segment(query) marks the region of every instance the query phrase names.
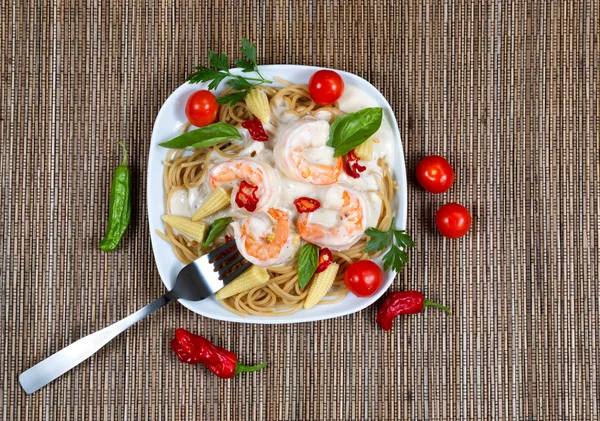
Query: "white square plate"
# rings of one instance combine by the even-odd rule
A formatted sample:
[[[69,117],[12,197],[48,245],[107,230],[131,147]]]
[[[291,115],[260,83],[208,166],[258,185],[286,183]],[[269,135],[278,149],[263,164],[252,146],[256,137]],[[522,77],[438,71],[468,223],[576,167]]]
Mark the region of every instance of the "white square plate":
[[[162,281],[169,290],[174,286],[176,277],[183,265],[175,256],[170,245],[156,234],[156,229],[164,231],[164,224],[161,217],[164,213],[163,163],[168,149],[160,147],[159,143],[169,140],[178,135],[187,120],[184,110],[187,100],[191,93],[201,89],[206,89],[207,84],[190,84],[186,83],[175,90],[165,102],[159,112],[154,125],[149,153],[147,187],[148,216],[149,220],[151,240],[156,262]],[[373,303],[389,288],[395,277],[395,272],[387,271],[380,287],[374,295],[364,298],[357,297],[350,293],[340,302],[328,305],[319,305],[309,310],[301,310],[291,315],[272,317],[249,316],[242,317],[223,308],[216,299],[212,298],[197,302],[182,300],[181,304],[200,315],[220,320],[245,323],[274,324],[309,322],[342,316],[362,310]],[[397,228],[405,230],[407,213],[407,186],[405,165],[400,135],[394,113],[389,104],[380,92],[367,81],[353,74],[336,70],[342,77],[346,86],[355,86],[369,94],[379,106],[383,107],[385,115],[392,127],[395,140],[395,155],[392,173],[399,187],[392,203]],[[307,84],[311,75],[320,68],[310,66],[290,65],[266,65],[259,68],[264,77],[271,80],[277,76],[294,83]],[[231,73],[240,73],[233,69]]]

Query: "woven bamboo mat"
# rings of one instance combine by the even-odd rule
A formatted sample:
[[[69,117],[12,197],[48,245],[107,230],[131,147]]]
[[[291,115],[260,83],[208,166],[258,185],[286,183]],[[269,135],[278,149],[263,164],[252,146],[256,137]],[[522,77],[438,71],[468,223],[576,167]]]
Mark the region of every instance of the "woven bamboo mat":
[[[335,420],[467,420],[586,420],[599,419],[600,296],[599,292],[600,130],[600,7],[597,1],[564,2],[356,1],[138,1],[92,2],[7,0],[0,3],[0,63],[1,269],[0,420],[32,419],[81,420]],[[18,373],[69,343],[133,312],[164,292],[153,261],[146,215],[146,161],[153,122],[161,104],[211,48],[234,54],[243,36],[257,41],[261,63],[298,63],[338,68],[363,76],[381,90],[395,109],[404,143],[410,179],[408,228],[418,245],[393,288],[415,288],[450,306],[456,314],[449,319],[437,310],[398,320],[394,330],[386,333],[375,327],[375,308],[334,320],[300,325],[270,326],[239,325],[204,319],[174,304],[129,330],[94,357],[37,394],[27,397],[17,384]],[[178,362],[167,345],[177,326],[203,333],[249,362],[270,361],[268,370],[226,381]],[[125,138],[135,176],[134,219],[122,246],[113,254],[100,253],[97,244],[105,225],[109,179],[118,158],[113,143]],[[457,183],[447,194],[432,197],[416,186],[411,176],[420,157],[434,152],[447,156],[457,170]],[[465,204],[475,216],[471,233],[457,242],[444,239],[431,229],[435,209],[448,200]]]

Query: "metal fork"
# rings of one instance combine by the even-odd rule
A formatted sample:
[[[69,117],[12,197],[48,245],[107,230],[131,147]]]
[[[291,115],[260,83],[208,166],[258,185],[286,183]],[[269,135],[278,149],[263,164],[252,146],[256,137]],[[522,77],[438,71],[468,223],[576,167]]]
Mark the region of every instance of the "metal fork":
[[[127,317],[99,331],[84,337],[59,351],[19,375],[19,381],[23,389],[29,394],[33,393],[87,359],[118,335],[145,317],[172,301],[182,299],[193,301],[199,301],[211,296],[250,267],[250,263],[240,254],[233,239],[184,267],[178,274],[174,288],[159,298]],[[240,262],[242,265],[234,269]]]

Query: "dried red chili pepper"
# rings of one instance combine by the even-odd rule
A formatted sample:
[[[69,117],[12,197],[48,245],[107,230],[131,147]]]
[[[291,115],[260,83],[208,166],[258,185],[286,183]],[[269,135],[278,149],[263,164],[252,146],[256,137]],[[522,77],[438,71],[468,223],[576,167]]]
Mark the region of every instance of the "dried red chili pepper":
[[[344,169],[347,175],[353,178],[360,178],[360,173],[366,170],[365,166],[359,164],[359,159],[355,154],[354,150],[352,150],[346,154],[344,162]]]
[[[322,206],[318,200],[307,197],[300,197],[293,201],[296,208],[299,213],[308,213],[313,212]]]
[[[333,256],[331,251],[327,248],[321,248],[319,255],[318,264],[315,273],[319,273],[324,271],[325,270],[330,266],[333,261]]]
[[[241,372],[250,372],[259,370],[267,366],[266,362],[253,366],[246,366],[240,363],[236,355],[229,351],[213,344],[205,338],[182,329],[178,328],[175,333],[175,337],[169,344],[181,361],[188,364],[196,364],[201,363],[205,365],[217,376],[223,378],[230,378]]]
[[[247,180],[242,180],[235,198],[235,201],[238,207],[243,208],[250,212],[254,212],[256,210],[257,204],[259,200],[255,193],[259,187],[246,181]]]
[[[257,118],[256,118],[242,122],[242,127],[247,129],[250,135],[254,140],[262,142],[266,141],[270,138],[265,131],[262,122]]]
[[[425,307],[431,306],[443,309],[449,315],[451,315],[450,310],[441,304],[427,300],[421,292],[415,291],[396,291],[388,295],[384,300],[377,314],[376,323],[380,325],[384,331],[392,328],[392,320],[397,316],[403,314],[416,314],[422,312]]]

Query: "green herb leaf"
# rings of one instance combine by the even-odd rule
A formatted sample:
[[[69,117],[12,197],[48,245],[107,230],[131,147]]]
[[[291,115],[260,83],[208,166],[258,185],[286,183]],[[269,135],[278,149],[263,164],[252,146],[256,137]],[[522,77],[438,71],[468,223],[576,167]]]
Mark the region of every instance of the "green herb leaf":
[[[391,269],[398,273],[402,270],[404,266],[408,261],[408,256],[406,252],[396,247],[392,247],[389,252],[385,254],[383,258],[384,266],[385,270]]]
[[[317,267],[318,263],[319,255],[319,251],[318,247],[312,244],[306,244],[301,247],[299,254],[298,265],[298,279],[299,285],[303,288],[308,284],[312,277]]]
[[[241,136],[236,128],[226,123],[219,122],[200,128],[191,131],[180,135],[168,141],[161,143],[160,146],[173,149],[197,149],[212,146],[230,140],[241,140]]]
[[[350,113],[336,119],[330,128],[330,137],[326,145],[334,147],[334,156],[337,157],[344,155],[361,144],[374,134],[378,130],[381,125],[384,110],[380,107],[373,108],[366,108],[354,113]]]
[[[241,68],[243,72],[248,73],[246,72],[251,72],[255,70],[254,65],[246,60],[236,60],[234,63],[235,66]]]
[[[404,246],[404,248],[410,248],[415,246],[415,244],[409,235],[403,230],[393,230],[393,236],[394,234],[396,244]]]
[[[371,253],[383,250],[387,248],[391,240],[391,249],[383,256],[384,268],[386,270],[391,269],[398,273],[402,270],[409,260],[406,250],[415,246],[410,236],[403,230],[397,230],[393,228],[394,224],[394,219],[392,221],[390,230],[384,232],[374,228],[370,228],[365,231],[366,235],[370,237],[364,250],[365,253]]]
[[[365,231],[365,234],[370,237],[364,250],[365,253],[372,253],[378,251],[383,250],[387,248],[389,243],[389,232],[383,232],[378,230],[374,228],[370,228]]]
[[[235,92],[216,98],[216,102],[220,104],[229,104],[230,108],[236,104],[241,100],[245,98],[249,91],[241,91],[239,92]]]
[[[208,54],[210,66],[215,68],[219,70],[227,71],[229,70],[228,59],[227,55],[224,53],[219,54],[213,51],[209,51]]]
[[[209,66],[215,69],[202,66],[197,66],[196,71],[189,76],[187,81],[191,83],[209,82],[208,89],[212,90],[217,89],[222,81],[227,78],[232,78],[228,81],[228,85],[235,91],[221,97],[217,98],[217,103],[233,106],[245,97],[253,87],[263,84],[269,84],[273,82],[266,79],[261,75],[257,65],[256,44],[252,43],[246,39],[243,39],[240,51],[246,59],[235,60],[234,65],[242,69],[243,73],[255,72],[256,77],[237,75],[232,74],[229,69],[228,56],[224,53],[219,53],[212,51],[208,51],[209,61]]]
[[[256,46],[257,45],[244,38],[242,40],[242,45],[240,49],[241,52],[249,61],[251,63],[255,66],[257,61],[257,57]]]
[[[224,218],[220,218],[213,221],[210,225],[208,229],[208,233],[206,238],[201,248],[205,248],[212,244],[212,243],[223,231],[233,220],[231,217],[226,217]]]
[[[233,89],[238,91],[251,89],[253,85],[248,82],[247,80],[240,76],[232,78],[228,81],[228,85]]]

